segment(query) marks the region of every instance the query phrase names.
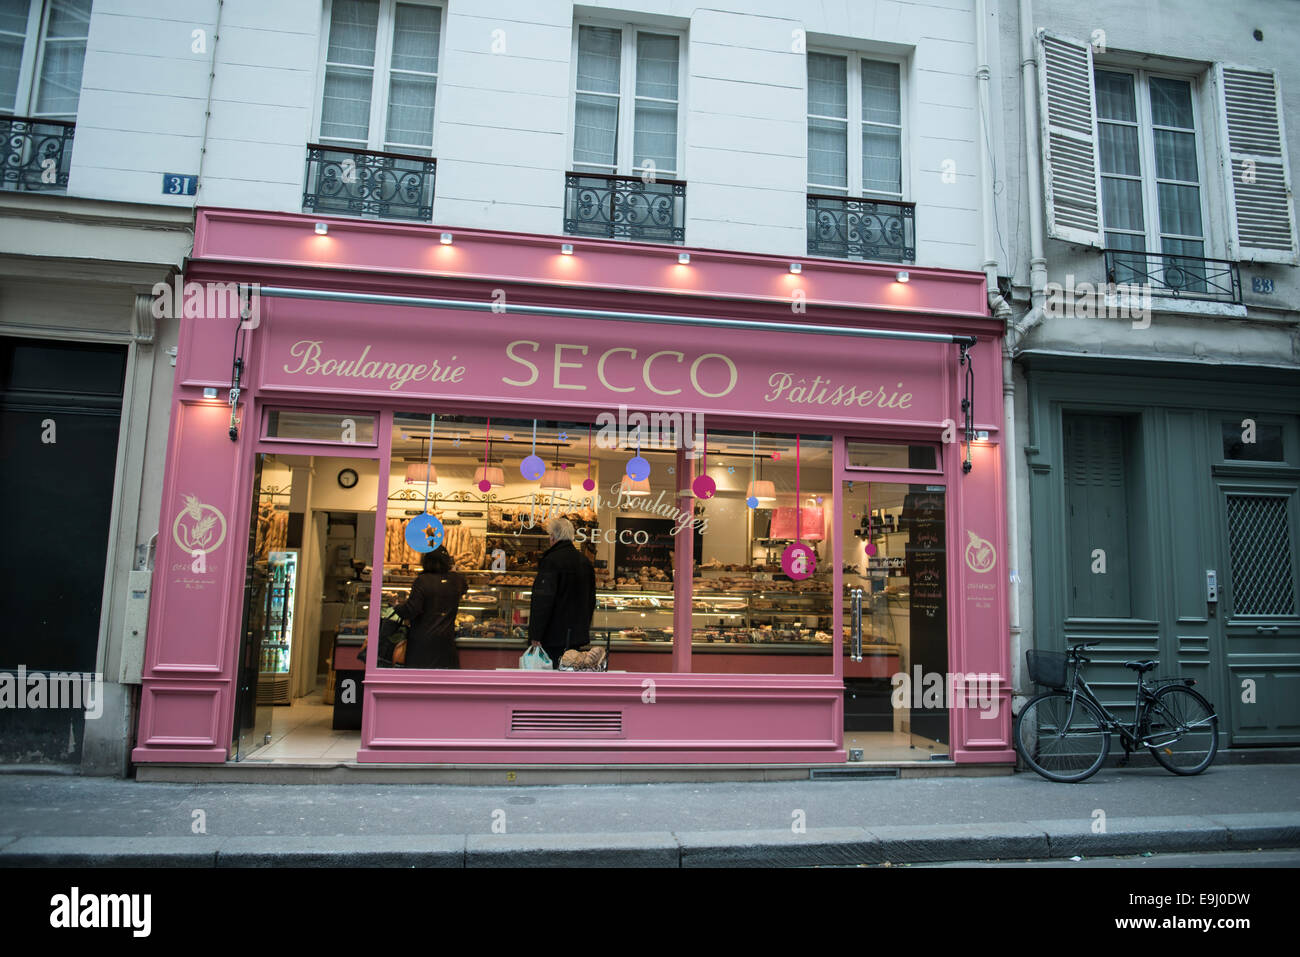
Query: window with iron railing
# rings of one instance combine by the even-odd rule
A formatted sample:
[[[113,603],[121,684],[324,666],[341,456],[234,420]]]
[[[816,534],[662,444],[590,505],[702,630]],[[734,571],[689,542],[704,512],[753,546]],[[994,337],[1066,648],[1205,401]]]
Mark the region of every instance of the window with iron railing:
[[[673,32],[626,26],[579,24],[574,37],[574,108],[572,168],[565,178],[564,229],[567,234],[671,243],[684,243],[686,183],[680,179],[681,155],[679,128],[682,36]]]
[[[6,0],[0,3],[0,189],[27,191],[62,191],[67,187],[92,0]]]
[[[914,204],[904,201],[902,64],[868,59],[859,56],[824,52],[808,52],[808,175],[807,222],[809,255],[909,263],[915,260]]]
[[[442,30],[442,7],[435,4],[389,0],[330,0],[329,31],[316,141],[307,147],[303,210],[311,212],[431,222],[435,164],[433,157],[434,121]]]

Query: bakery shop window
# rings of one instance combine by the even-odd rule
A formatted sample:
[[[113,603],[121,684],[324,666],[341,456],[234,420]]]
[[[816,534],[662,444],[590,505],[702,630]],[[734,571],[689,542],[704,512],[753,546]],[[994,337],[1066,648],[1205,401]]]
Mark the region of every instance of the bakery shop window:
[[[593,563],[598,596],[588,646],[578,668],[606,666],[621,671],[671,671],[672,659],[676,452],[646,443],[638,448],[634,436],[609,436],[593,423],[398,413],[394,416],[383,573],[384,613],[413,611],[412,587],[422,570],[422,554],[411,544],[429,540],[429,529],[450,555],[452,584],[463,590],[451,621],[439,623],[439,632],[454,627],[454,642],[440,641],[441,653],[402,666],[491,670],[516,667],[527,645],[532,589],[540,561],[550,545],[546,527],[552,517],[566,518],[574,527],[574,545]],[[642,458],[649,473],[639,480],[628,476],[630,458]]]
[[[696,512],[702,521],[694,552],[695,570],[692,592],[692,672],[811,674],[832,674],[832,608],[833,543],[832,446],[830,436],[709,430],[695,460]]]

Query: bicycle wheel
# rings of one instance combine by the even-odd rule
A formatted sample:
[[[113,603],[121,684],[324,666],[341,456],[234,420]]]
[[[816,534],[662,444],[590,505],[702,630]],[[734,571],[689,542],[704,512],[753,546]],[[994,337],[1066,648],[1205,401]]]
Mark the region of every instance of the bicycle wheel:
[[[1068,783],[1082,781],[1096,772],[1103,764],[1110,748],[1110,735],[1097,708],[1081,697],[1071,700],[1071,695],[1063,692],[1048,692],[1031,699],[1017,717],[1014,736],[1017,749],[1028,765],[1037,773],[1051,781]]]
[[[1179,775],[1199,774],[1211,764],[1217,751],[1218,737],[1217,718],[1212,707],[1199,693],[1184,685],[1168,685],[1158,690],[1147,714],[1146,745],[1155,759],[1168,770]]]

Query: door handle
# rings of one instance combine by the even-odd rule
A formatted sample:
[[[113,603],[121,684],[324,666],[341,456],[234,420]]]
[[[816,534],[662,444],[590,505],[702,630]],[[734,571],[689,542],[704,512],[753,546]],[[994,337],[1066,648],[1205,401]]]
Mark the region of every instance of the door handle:
[[[863,592],[861,588],[854,588],[851,593],[852,637],[851,660],[858,662],[863,661],[862,650],[862,598]]]
[[[1257,626],[1256,631],[1259,633],[1270,633],[1274,634],[1278,633],[1280,629],[1279,626]]]

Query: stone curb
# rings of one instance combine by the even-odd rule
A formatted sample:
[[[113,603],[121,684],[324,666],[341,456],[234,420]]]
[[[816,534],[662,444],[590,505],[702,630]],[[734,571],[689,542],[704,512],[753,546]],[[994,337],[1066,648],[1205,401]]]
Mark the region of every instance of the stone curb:
[[[24,837],[0,836],[0,867],[218,867],[347,866],[394,867],[616,867],[841,866],[999,859],[1041,859],[1295,847],[1300,849],[1300,813],[1171,816],[1107,820],[1105,832],[1093,834],[1089,818],[961,825],[822,828],[796,834],[786,830],[575,834],[358,836]]]

